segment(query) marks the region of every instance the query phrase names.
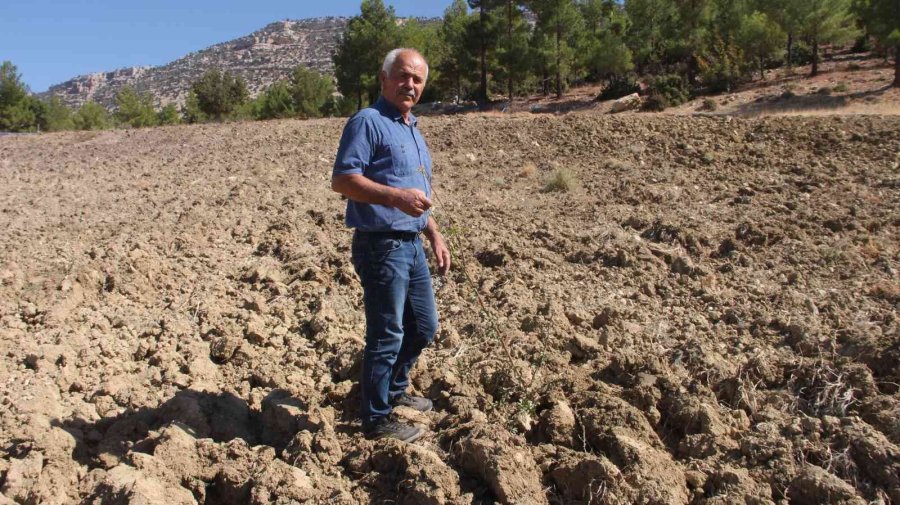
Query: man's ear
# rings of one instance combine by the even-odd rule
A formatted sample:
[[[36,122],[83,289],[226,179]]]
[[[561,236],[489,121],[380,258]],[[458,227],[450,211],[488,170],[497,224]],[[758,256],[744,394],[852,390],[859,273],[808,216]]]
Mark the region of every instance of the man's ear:
[[[380,70],[382,71],[379,71],[378,78],[379,82],[382,86],[383,88],[387,76],[386,72],[384,70]]]

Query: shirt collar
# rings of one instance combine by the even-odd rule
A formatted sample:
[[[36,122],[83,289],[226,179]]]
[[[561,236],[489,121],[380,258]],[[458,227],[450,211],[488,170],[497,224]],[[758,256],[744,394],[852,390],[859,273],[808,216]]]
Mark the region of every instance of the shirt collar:
[[[392,104],[386,100],[383,96],[379,96],[379,97],[373,106],[376,110],[398,122],[403,122],[403,117],[399,110]],[[417,126],[417,119],[411,112],[408,114],[409,118],[409,122],[411,126]]]

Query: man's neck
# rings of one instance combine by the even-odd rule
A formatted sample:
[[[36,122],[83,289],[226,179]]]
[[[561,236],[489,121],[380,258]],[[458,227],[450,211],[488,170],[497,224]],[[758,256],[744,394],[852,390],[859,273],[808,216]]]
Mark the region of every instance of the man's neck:
[[[392,103],[382,94],[380,98],[391,108],[395,110],[398,114],[399,113],[405,125],[410,125],[410,111],[409,110],[405,112],[401,111],[397,106]]]

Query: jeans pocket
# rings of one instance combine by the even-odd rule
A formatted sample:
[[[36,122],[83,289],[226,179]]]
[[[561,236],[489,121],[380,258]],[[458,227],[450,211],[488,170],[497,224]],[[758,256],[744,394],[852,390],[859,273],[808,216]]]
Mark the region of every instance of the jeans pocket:
[[[371,257],[382,257],[387,255],[394,251],[398,250],[401,246],[401,242],[399,239],[389,238],[373,240],[369,243],[367,250]]]

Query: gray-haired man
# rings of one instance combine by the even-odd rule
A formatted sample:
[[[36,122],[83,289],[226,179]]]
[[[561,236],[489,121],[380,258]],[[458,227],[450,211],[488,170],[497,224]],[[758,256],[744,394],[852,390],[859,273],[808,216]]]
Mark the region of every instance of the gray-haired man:
[[[429,239],[440,273],[445,275],[451,264],[450,252],[430,212],[432,158],[411,111],[421,96],[428,76],[427,63],[417,50],[397,49],[388,53],[380,73],[381,97],[371,106],[355,114],[345,126],[332,174],[332,189],[348,197],[346,223],[355,229],[351,258],[363,285],[367,328],[361,384],[362,401],[361,414],[363,431],[371,438],[389,437],[411,442],[423,435],[420,428],[390,418],[393,406],[403,405],[422,411],[432,410],[431,400],[406,394],[409,372],[422,350],[432,341],[437,330],[438,320],[430,273],[419,233]]]

